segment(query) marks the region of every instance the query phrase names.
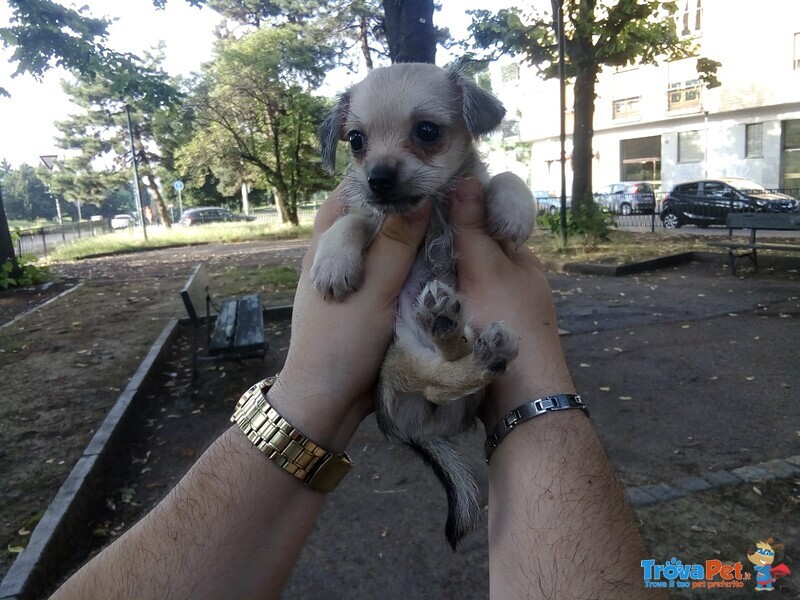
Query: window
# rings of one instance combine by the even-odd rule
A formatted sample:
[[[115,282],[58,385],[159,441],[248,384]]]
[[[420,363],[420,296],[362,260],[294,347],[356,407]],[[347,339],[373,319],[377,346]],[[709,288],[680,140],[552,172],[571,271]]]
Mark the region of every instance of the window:
[[[640,118],[640,97],[617,100],[613,101],[613,119],[618,120]]]
[[[680,82],[674,82],[669,85],[668,96],[668,111],[687,109],[699,109],[701,105],[700,102],[700,83],[698,78]]]
[[[749,124],[745,126],[745,157],[749,158],[758,157],[763,157],[763,123],[757,123],[753,124]]]
[[[728,186],[720,182],[708,181],[703,184],[703,195],[707,197],[725,197],[729,190]]]
[[[795,70],[800,70],[800,33],[795,33],[794,36],[793,68]]]
[[[681,23],[680,28],[682,36],[696,35],[702,33],[702,0],[685,0],[681,16]]]
[[[700,131],[696,131],[678,132],[678,163],[701,162],[704,154],[701,145],[701,140]]]
[[[650,137],[621,140],[620,145],[620,181],[661,180],[661,136],[650,136]]]

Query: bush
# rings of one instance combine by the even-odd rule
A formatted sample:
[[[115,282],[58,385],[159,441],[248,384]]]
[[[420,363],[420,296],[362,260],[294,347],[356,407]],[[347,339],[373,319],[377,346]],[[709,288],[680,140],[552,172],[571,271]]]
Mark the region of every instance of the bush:
[[[17,273],[14,272],[14,265],[11,259],[7,259],[0,267],[0,289],[7,289],[10,287],[25,287],[42,283],[51,280],[50,272],[45,268],[36,266],[34,263],[37,259],[33,257],[23,256],[17,262],[18,266]]]
[[[596,203],[590,202],[579,205],[576,210],[567,212],[567,238],[582,237],[582,244],[586,250],[595,248],[600,241],[608,241],[612,228],[617,227],[612,215],[601,210]],[[563,239],[560,213],[540,215],[539,219],[543,226],[560,239]]]

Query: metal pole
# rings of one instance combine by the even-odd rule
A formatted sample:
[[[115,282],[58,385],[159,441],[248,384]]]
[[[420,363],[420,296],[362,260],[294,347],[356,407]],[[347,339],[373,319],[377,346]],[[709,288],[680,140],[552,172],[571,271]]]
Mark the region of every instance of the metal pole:
[[[565,150],[566,140],[566,126],[565,121],[566,105],[565,82],[565,42],[563,16],[563,3],[559,1],[559,7],[556,15],[556,20],[558,44],[558,66],[559,78],[560,112],[559,118],[560,122],[560,180],[561,186],[560,209],[560,219],[563,244],[566,248],[567,242],[566,185],[566,154]]]
[[[179,203],[179,220],[181,217],[183,212],[182,205],[182,195],[181,190],[177,190]]]
[[[147,235],[143,212],[139,185],[138,168],[137,169],[136,155],[130,111],[129,105],[126,102],[125,107],[131,151],[132,165],[133,169],[135,198],[137,207],[139,223],[142,228],[145,240],[147,240]]]

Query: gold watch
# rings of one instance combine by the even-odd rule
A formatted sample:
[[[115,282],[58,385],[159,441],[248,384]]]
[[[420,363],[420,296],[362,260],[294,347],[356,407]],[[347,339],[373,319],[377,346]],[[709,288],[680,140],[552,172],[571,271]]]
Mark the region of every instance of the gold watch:
[[[308,487],[319,492],[330,492],[336,487],[353,466],[353,462],[345,452],[335,455],[321,447],[285,420],[267,401],[267,392],[274,384],[276,377],[270,377],[259,382],[247,390],[238,401],[231,421],[236,423],[252,443],[272,461],[282,469],[302,481]]]

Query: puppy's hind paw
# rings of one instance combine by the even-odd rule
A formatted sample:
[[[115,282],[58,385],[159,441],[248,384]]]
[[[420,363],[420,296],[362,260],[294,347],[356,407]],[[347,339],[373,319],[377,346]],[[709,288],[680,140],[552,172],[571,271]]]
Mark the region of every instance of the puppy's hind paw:
[[[418,298],[415,308],[415,316],[418,323],[432,339],[442,340],[462,335],[464,322],[460,302],[456,293],[451,287],[440,281],[436,280],[428,283],[423,289]]]
[[[351,252],[327,256],[317,255],[311,269],[310,276],[313,287],[321,293],[325,300],[335,300],[341,302],[349,295],[358,289],[361,283],[363,272],[362,259],[360,253]]]
[[[518,356],[518,340],[502,322],[492,322],[480,335],[473,348],[473,354],[477,362],[492,376],[503,374],[511,362]]]

